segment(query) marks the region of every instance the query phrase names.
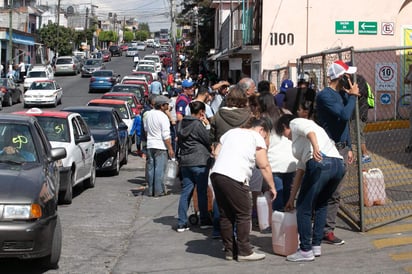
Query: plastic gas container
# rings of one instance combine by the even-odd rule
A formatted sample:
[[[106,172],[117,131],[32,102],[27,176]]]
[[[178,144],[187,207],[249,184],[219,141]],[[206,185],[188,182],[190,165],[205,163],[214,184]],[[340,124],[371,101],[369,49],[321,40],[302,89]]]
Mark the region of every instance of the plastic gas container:
[[[270,227],[271,226],[272,210],[271,195],[268,191],[263,194],[258,196],[256,204],[257,208],[258,219],[259,225],[260,230],[262,231]]]
[[[286,212],[274,211],[272,215],[272,244],[274,253],[279,255],[286,256],[290,255],[296,252],[298,245],[298,233],[297,226],[296,211]]]
[[[363,171],[363,192],[364,202],[365,206],[369,207],[375,205],[385,205],[386,196],[384,178],[382,171],[378,168],[372,168],[367,171]]]
[[[168,160],[164,177],[164,182],[165,184],[170,186],[174,185],[178,172],[178,163],[175,158]]]

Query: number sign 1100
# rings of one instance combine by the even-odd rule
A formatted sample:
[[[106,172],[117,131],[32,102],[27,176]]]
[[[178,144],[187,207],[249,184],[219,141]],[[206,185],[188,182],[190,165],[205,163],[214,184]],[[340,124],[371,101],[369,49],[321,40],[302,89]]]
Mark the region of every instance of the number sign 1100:
[[[292,33],[279,33],[273,32],[275,33],[270,33],[270,45],[273,46],[289,44],[287,45],[293,45],[294,43],[294,34]]]

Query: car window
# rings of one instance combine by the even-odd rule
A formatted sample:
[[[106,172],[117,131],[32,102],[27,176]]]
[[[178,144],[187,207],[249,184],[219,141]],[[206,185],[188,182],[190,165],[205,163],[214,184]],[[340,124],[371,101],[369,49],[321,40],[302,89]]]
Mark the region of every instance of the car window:
[[[46,77],[46,72],[44,71],[30,71],[27,77],[33,78]]]
[[[60,58],[59,60],[59,57],[56,61],[56,65],[61,64],[69,64],[73,63],[73,60],[70,58],[71,59],[67,58]]]
[[[35,147],[30,129],[27,125],[5,123],[0,124],[0,160],[4,160],[9,157],[17,161],[26,162],[37,162],[38,157],[37,152]],[[8,148],[12,148],[13,153],[7,153]]]
[[[79,125],[80,128],[82,132],[82,135],[90,135],[89,129],[87,125],[83,119],[81,118],[83,117],[78,116],[74,118],[76,119],[76,120]]]
[[[114,75],[113,74],[111,71],[105,71],[99,70],[101,71],[95,71],[93,74],[93,76],[110,77]]]
[[[63,118],[51,117],[41,116],[37,116],[39,123],[40,124],[49,140],[49,141],[64,142],[70,142],[69,128],[68,125],[67,120]]]

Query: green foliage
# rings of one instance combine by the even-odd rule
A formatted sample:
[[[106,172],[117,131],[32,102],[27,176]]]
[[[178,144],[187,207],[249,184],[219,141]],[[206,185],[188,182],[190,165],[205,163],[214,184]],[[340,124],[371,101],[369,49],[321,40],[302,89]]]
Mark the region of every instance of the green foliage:
[[[45,25],[39,30],[39,34],[40,42],[50,49],[54,51],[58,51],[59,55],[71,54],[73,47],[73,43],[75,43],[77,35],[73,29],[62,26],[58,26],[54,23]]]
[[[135,32],[135,36],[137,40],[142,41],[143,41],[147,40],[150,36],[150,32],[149,32],[145,30],[139,30]]]
[[[134,40],[134,33],[132,31],[128,31],[128,30],[124,32],[123,37],[124,42],[132,42],[130,41]]]
[[[116,32],[114,31],[101,31],[98,38],[100,40],[98,41],[107,42],[116,42],[118,40],[118,36]]]
[[[139,25],[138,30],[141,31],[145,31],[149,33],[150,33],[150,28],[148,23],[139,23]]]

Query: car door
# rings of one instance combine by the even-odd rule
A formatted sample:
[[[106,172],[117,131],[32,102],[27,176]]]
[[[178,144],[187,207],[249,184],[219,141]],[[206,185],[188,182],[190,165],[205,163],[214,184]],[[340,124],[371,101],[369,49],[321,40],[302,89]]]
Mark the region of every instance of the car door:
[[[71,144],[72,148],[73,148],[71,153],[76,165],[77,174],[75,180],[76,184],[79,180],[85,176],[85,163],[86,153],[81,142],[77,142],[79,141],[82,135],[82,132],[77,120],[75,116],[71,117],[69,122],[72,128],[74,138],[71,142]]]
[[[84,163],[83,165],[84,169],[83,172],[83,176],[88,176],[90,173],[91,168],[93,164],[95,153],[94,141],[92,137],[91,133],[86,123],[80,115],[75,117],[75,120],[78,127],[80,129],[79,134],[79,138],[80,142],[77,143],[77,144],[81,150],[84,156],[83,159]]]
[[[119,140],[121,157],[122,160],[125,156],[124,154],[127,153],[128,149],[128,143],[127,145],[128,139],[128,130],[126,125],[123,121],[119,114],[118,114],[116,110],[113,110],[112,113],[113,116],[116,124],[117,131],[118,131]]]
[[[58,101],[60,101],[63,95],[63,91],[60,85],[56,82],[54,82],[55,88],[56,88]]]

